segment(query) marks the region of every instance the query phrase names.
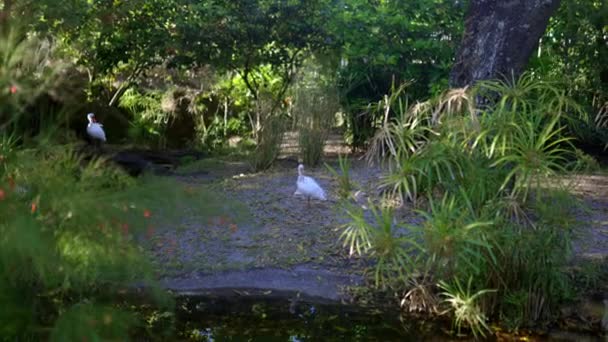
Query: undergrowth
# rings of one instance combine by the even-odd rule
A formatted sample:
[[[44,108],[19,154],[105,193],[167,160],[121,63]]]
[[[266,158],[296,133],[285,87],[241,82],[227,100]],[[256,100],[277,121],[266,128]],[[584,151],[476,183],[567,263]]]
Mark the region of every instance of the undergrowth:
[[[525,74],[520,79],[507,81],[485,81],[472,88],[454,89],[426,102],[406,107],[402,98],[405,87],[398,88],[380,104],[392,114],[372,140],[366,157],[369,162],[380,162],[388,166],[389,174],[380,182],[385,194],[399,198],[403,205],[413,205],[424,219],[423,225],[404,228],[385,211],[370,224],[363,209],[346,211],[353,221],[345,227],[342,238],[350,253],[366,255],[375,261],[375,285],[404,290],[403,308],[436,308],[429,296],[442,288],[444,313],[451,315],[459,332],[464,327],[477,336],[489,333],[488,319],[499,319],[509,327],[516,328],[553,319],[561,302],[574,298],[573,284],[566,270],[572,254],[572,239],[577,227],[576,212],[584,208],[570,192],[574,183],[551,182],[559,177],[587,170],[592,163],[587,156],[575,149],[565,127],[571,120],[586,119],[585,113],[556,85]],[[477,100],[486,105],[477,107]]]

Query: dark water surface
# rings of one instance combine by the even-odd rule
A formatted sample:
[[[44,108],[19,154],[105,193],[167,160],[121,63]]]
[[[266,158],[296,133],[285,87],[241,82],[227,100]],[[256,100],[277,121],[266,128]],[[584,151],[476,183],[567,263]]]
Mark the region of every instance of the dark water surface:
[[[343,305],[313,303],[282,298],[250,298],[241,296],[233,298],[200,298],[194,297],[182,298],[179,305],[181,309],[177,317],[179,333],[184,340],[205,341],[423,341],[447,341],[452,340],[441,333],[438,325],[413,320],[409,322],[400,320],[398,311],[393,312],[359,308]]]

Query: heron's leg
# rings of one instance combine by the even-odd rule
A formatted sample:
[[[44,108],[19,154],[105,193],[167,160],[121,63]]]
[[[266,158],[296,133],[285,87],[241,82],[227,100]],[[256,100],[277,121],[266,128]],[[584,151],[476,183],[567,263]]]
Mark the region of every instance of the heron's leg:
[[[309,195],[307,198],[307,206],[310,207],[310,201],[311,197]]]

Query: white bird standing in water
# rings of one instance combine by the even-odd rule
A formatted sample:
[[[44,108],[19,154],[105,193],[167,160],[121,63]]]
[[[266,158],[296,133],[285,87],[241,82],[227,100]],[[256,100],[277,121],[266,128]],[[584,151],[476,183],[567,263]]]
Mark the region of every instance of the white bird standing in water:
[[[304,166],[301,163],[298,167],[297,189],[293,195],[302,195],[308,197],[308,205],[310,205],[310,199],[313,198],[318,199],[324,201],[327,199],[324,190],[320,186],[313,178],[303,175]]]
[[[97,122],[95,118],[95,114],[90,112],[87,116],[89,122],[87,127],[87,131],[88,135],[92,138],[94,143],[96,144],[100,142],[106,142],[106,138],[105,133],[103,129],[103,125]]]

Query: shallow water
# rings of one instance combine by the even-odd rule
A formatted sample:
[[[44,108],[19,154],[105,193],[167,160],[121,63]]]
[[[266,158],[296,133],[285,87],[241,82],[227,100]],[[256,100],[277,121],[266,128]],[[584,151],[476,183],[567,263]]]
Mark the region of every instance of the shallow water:
[[[264,299],[243,297],[233,298],[202,298],[190,297],[181,299],[180,307],[182,308],[177,317],[181,338],[197,341],[404,341],[450,341],[448,337],[442,335],[437,325],[426,324],[419,321],[405,322],[400,320],[398,311],[392,312],[358,308],[342,305],[301,302],[283,298]]]

